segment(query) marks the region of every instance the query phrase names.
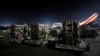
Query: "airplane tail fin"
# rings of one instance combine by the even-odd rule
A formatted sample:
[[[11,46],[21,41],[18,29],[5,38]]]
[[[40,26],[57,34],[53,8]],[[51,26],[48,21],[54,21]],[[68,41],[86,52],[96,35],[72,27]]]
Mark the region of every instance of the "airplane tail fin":
[[[85,27],[92,23],[96,22],[97,20],[97,18],[99,14],[97,13],[95,13],[86,20],[80,23],[80,26],[84,26]]]

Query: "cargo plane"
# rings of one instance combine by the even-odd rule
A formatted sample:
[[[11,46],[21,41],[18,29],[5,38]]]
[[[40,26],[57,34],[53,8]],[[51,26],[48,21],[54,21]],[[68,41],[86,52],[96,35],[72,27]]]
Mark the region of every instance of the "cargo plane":
[[[86,20],[79,23],[79,26],[84,27],[85,27],[92,23],[96,22],[97,18],[99,14],[97,13],[92,14],[87,20],[86,18]],[[53,23],[51,27],[51,28],[55,28],[60,26],[61,27],[62,27],[62,23]]]

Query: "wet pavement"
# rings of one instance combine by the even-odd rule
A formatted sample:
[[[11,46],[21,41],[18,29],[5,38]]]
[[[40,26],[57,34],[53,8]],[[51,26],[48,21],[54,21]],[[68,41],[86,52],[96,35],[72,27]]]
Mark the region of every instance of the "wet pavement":
[[[33,46],[22,44],[10,43],[6,44],[1,42],[0,45],[0,56],[78,56],[76,54],[71,52],[58,50],[49,49],[44,46],[41,47]],[[89,52],[88,51],[84,52],[81,56],[100,56],[100,39],[87,39],[87,40],[90,44],[91,48]]]

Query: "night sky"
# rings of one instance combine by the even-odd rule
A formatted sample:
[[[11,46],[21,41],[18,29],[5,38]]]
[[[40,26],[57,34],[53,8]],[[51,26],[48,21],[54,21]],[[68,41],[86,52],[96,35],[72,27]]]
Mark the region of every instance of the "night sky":
[[[21,1],[15,0],[13,1],[6,1],[0,2],[0,25],[4,25],[17,24],[23,24],[23,21],[28,24],[35,23],[43,23],[50,24],[54,22],[60,22],[64,20],[70,20],[68,19],[72,20],[75,19],[73,20],[78,20],[82,21],[86,19],[94,13],[97,12],[100,14],[100,5],[100,0],[64,0],[66,1],[62,0],[40,0],[24,1],[25,0]],[[99,16],[97,19],[98,23],[100,20],[100,15]]]

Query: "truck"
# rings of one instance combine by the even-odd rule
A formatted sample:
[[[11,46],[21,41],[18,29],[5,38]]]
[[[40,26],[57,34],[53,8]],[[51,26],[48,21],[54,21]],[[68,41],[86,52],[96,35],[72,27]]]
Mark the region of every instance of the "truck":
[[[24,29],[25,33],[24,31],[24,36],[26,39],[25,38],[24,43],[32,45],[35,45],[40,46],[46,43],[47,42],[48,34],[49,30],[48,25],[38,23],[36,24],[32,24],[28,27],[29,29],[29,31],[28,31]]]

